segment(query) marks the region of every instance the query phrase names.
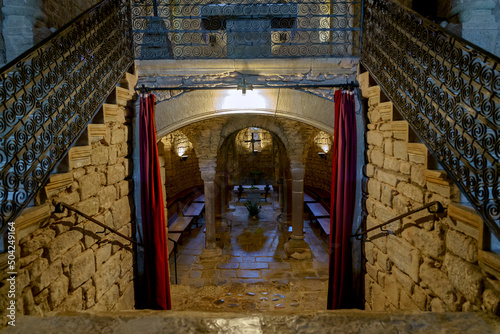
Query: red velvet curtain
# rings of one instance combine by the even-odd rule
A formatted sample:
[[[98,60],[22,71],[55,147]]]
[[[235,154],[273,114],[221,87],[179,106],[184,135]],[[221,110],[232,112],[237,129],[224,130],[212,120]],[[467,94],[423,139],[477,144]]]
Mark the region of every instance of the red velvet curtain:
[[[331,228],[330,243],[329,284],[327,309],[351,308],[354,303],[352,284],[352,267],[350,237],[352,233],[352,229],[355,201],[356,171],[356,127],[354,111],[355,107],[354,96],[349,92],[342,92],[339,90],[335,92],[335,114],[333,156],[330,220]]]
[[[147,96],[142,96],[140,100],[140,154],[142,222],[144,239],[144,267],[147,296],[146,297],[146,307],[153,309],[171,309],[167,240],[165,222],[164,207],[160,172],[154,118],[155,96],[151,94]]]

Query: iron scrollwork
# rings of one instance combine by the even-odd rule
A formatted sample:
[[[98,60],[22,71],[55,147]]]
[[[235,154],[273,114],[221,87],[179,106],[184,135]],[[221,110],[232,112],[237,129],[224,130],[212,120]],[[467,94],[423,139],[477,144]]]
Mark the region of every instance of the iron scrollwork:
[[[101,3],[80,16],[57,33],[48,42],[29,50],[1,69],[0,81],[0,230],[10,221],[14,220],[42,187],[52,171],[94,116],[99,107],[133,61],[131,36],[130,8],[128,1],[110,0]]]
[[[498,58],[448,33],[442,28],[412,12],[388,0],[367,1],[363,30],[363,52],[360,60],[384,90],[397,108],[468,198],[491,230],[500,238],[500,177],[499,173],[500,143],[500,71]]]
[[[361,0],[312,0],[308,1],[294,0],[283,1],[239,0],[212,1],[207,0],[132,0],[133,33],[136,59],[153,59],[240,58],[299,57],[320,57],[359,56],[361,5]]]

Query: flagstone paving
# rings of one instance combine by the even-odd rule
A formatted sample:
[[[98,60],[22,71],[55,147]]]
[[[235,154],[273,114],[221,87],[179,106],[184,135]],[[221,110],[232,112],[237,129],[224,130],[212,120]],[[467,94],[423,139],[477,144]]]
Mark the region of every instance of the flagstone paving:
[[[311,247],[313,258],[300,261],[284,257],[283,245],[290,233],[283,231],[276,219],[279,212],[275,211],[270,203],[262,203],[262,209],[259,220],[249,219],[246,208],[240,203],[233,203],[234,212],[226,213],[222,220],[223,225],[228,225],[225,233],[221,233],[218,244],[222,249],[222,256],[211,258],[201,258],[205,243],[204,224],[192,230],[191,234],[184,237],[178,247],[177,262],[177,284],[175,284],[175,270],[172,252],[170,260],[172,298],[173,308],[179,310],[276,311],[288,311],[298,308],[302,310],[324,310],[326,306],[328,273],[328,238],[320,233],[320,229],[306,219],[304,223],[305,239]]]

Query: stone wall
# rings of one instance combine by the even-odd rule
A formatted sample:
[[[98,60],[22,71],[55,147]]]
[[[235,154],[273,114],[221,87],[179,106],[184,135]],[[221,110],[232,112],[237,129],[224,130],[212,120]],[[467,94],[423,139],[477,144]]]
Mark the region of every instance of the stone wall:
[[[452,217],[451,210],[461,206],[453,203],[459,200],[459,192],[442,171],[428,171],[428,157],[421,145],[407,142],[413,136],[404,131],[405,121],[392,122],[390,113],[383,111],[379,95],[368,98],[367,162],[365,169],[366,213],[366,227],[371,228],[396,216],[435,200],[441,201],[449,213],[432,215],[425,210],[388,225],[389,234],[376,230],[370,233],[364,247],[366,264],[365,285],[365,309],[377,311],[408,310],[433,311],[471,311],[482,310],[498,313],[500,309],[500,281],[478,261],[478,253],[481,254],[481,231],[464,223],[466,216],[474,216],[473,210],[460,209],[462,213]],[[432,175],[440,175],[435,180]]]
[[[102,233],[102,228],[78,215],[66,211],[62,214],[54,213],[53,207],[55,203],[62,202],[77,208],[86,214],[128,236],[132,236],[134,216],[131,149],[132,131],[131,126],[127,118],[129,111],[121,106],[114,121],[106,123],[106,133],[101,140],[92,140],[90,158],[68,163],[73,167],[68,173],[64,173],[66,185],[53,194],[44,191],[39,194],[38,204],[47,206],[50,218],[38,226],[27,227],[18,231],[19,251],[18,257],[17,296],[18,314],[42,315],[52,311],[77,311],[84,310],[107,311],[134,308],[134,252],[129,242],[109,232]],[[22,217],[15,222],[20,225],[24,224]],[[46,203],[41,199],[46,196],[50,196]]]
[[[200,171],[198,158],[192,144],[184,134],[180,131],[175,131],[161,139],[158,145],[159,149],[160,163],[164,168],[161,168],[162,180],[165,187],[166,201],[168,202],[170,198],[174,197],[179,193],[186,189],[196,186],[203,185]],[[183,161],[179,155],[179,147],[186,148],[182,155],[188,155],[187,159]]]
[[[328,151],[323,158],[318,155],[318,152],[324,152],[324,148],[320,145],[316,143],[312,143],[306,157],[305,169],[304,186],[307,187],[307,186],[319,188],[329,192],[331,191],[331,178],[333,158],[332,153],[332,141],[331,137],[327,144]],[[321,131],[325,135],[327,134]]]

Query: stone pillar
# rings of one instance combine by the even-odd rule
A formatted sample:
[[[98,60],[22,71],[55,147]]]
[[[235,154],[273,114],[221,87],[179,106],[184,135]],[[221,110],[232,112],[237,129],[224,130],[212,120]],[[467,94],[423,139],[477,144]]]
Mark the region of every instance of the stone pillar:
[[[204,182],[205,206],[205,224],[206,229],[205,238],[206,240],[205,249],[201,256],[203,258],[208,258],[221,255],[221,249],[218,248],[216,244],[216,219],[215,196],[215,177],[216,175],[215,162],[206,162],[200,161],[200,165],[201,177]]]
[[[459,31],[461,30],[461,37],[492,53],[495,53],[495,48],[498,32],[498,28],[495,17],[492,13],[492,11],[495,7],[495,1],[491,0],[451,0],[450,18],[458,15],[458,20],[462,27],[457,27]]]
[[[4,0],[3,3],[2,12],[4,16],[3,27],[2,31],[5,44],[6,54],[6,61],[9,62],[34,45],[34,31],[35,21],[45,19],[40,7],[41,2],[36,0],[26,0],[22,1],[10,0]]]
[[[303,226],[303,211],[304,189],[304,180],[305,170],[303,166],[292,166],[291,170],[292,178],[292,196],[291,200],[292,212],[292,234],[290,240],[285,245],[285,255],[297,259],[304,259],[311,258],[311,251],[309,245],[304,241]]]

